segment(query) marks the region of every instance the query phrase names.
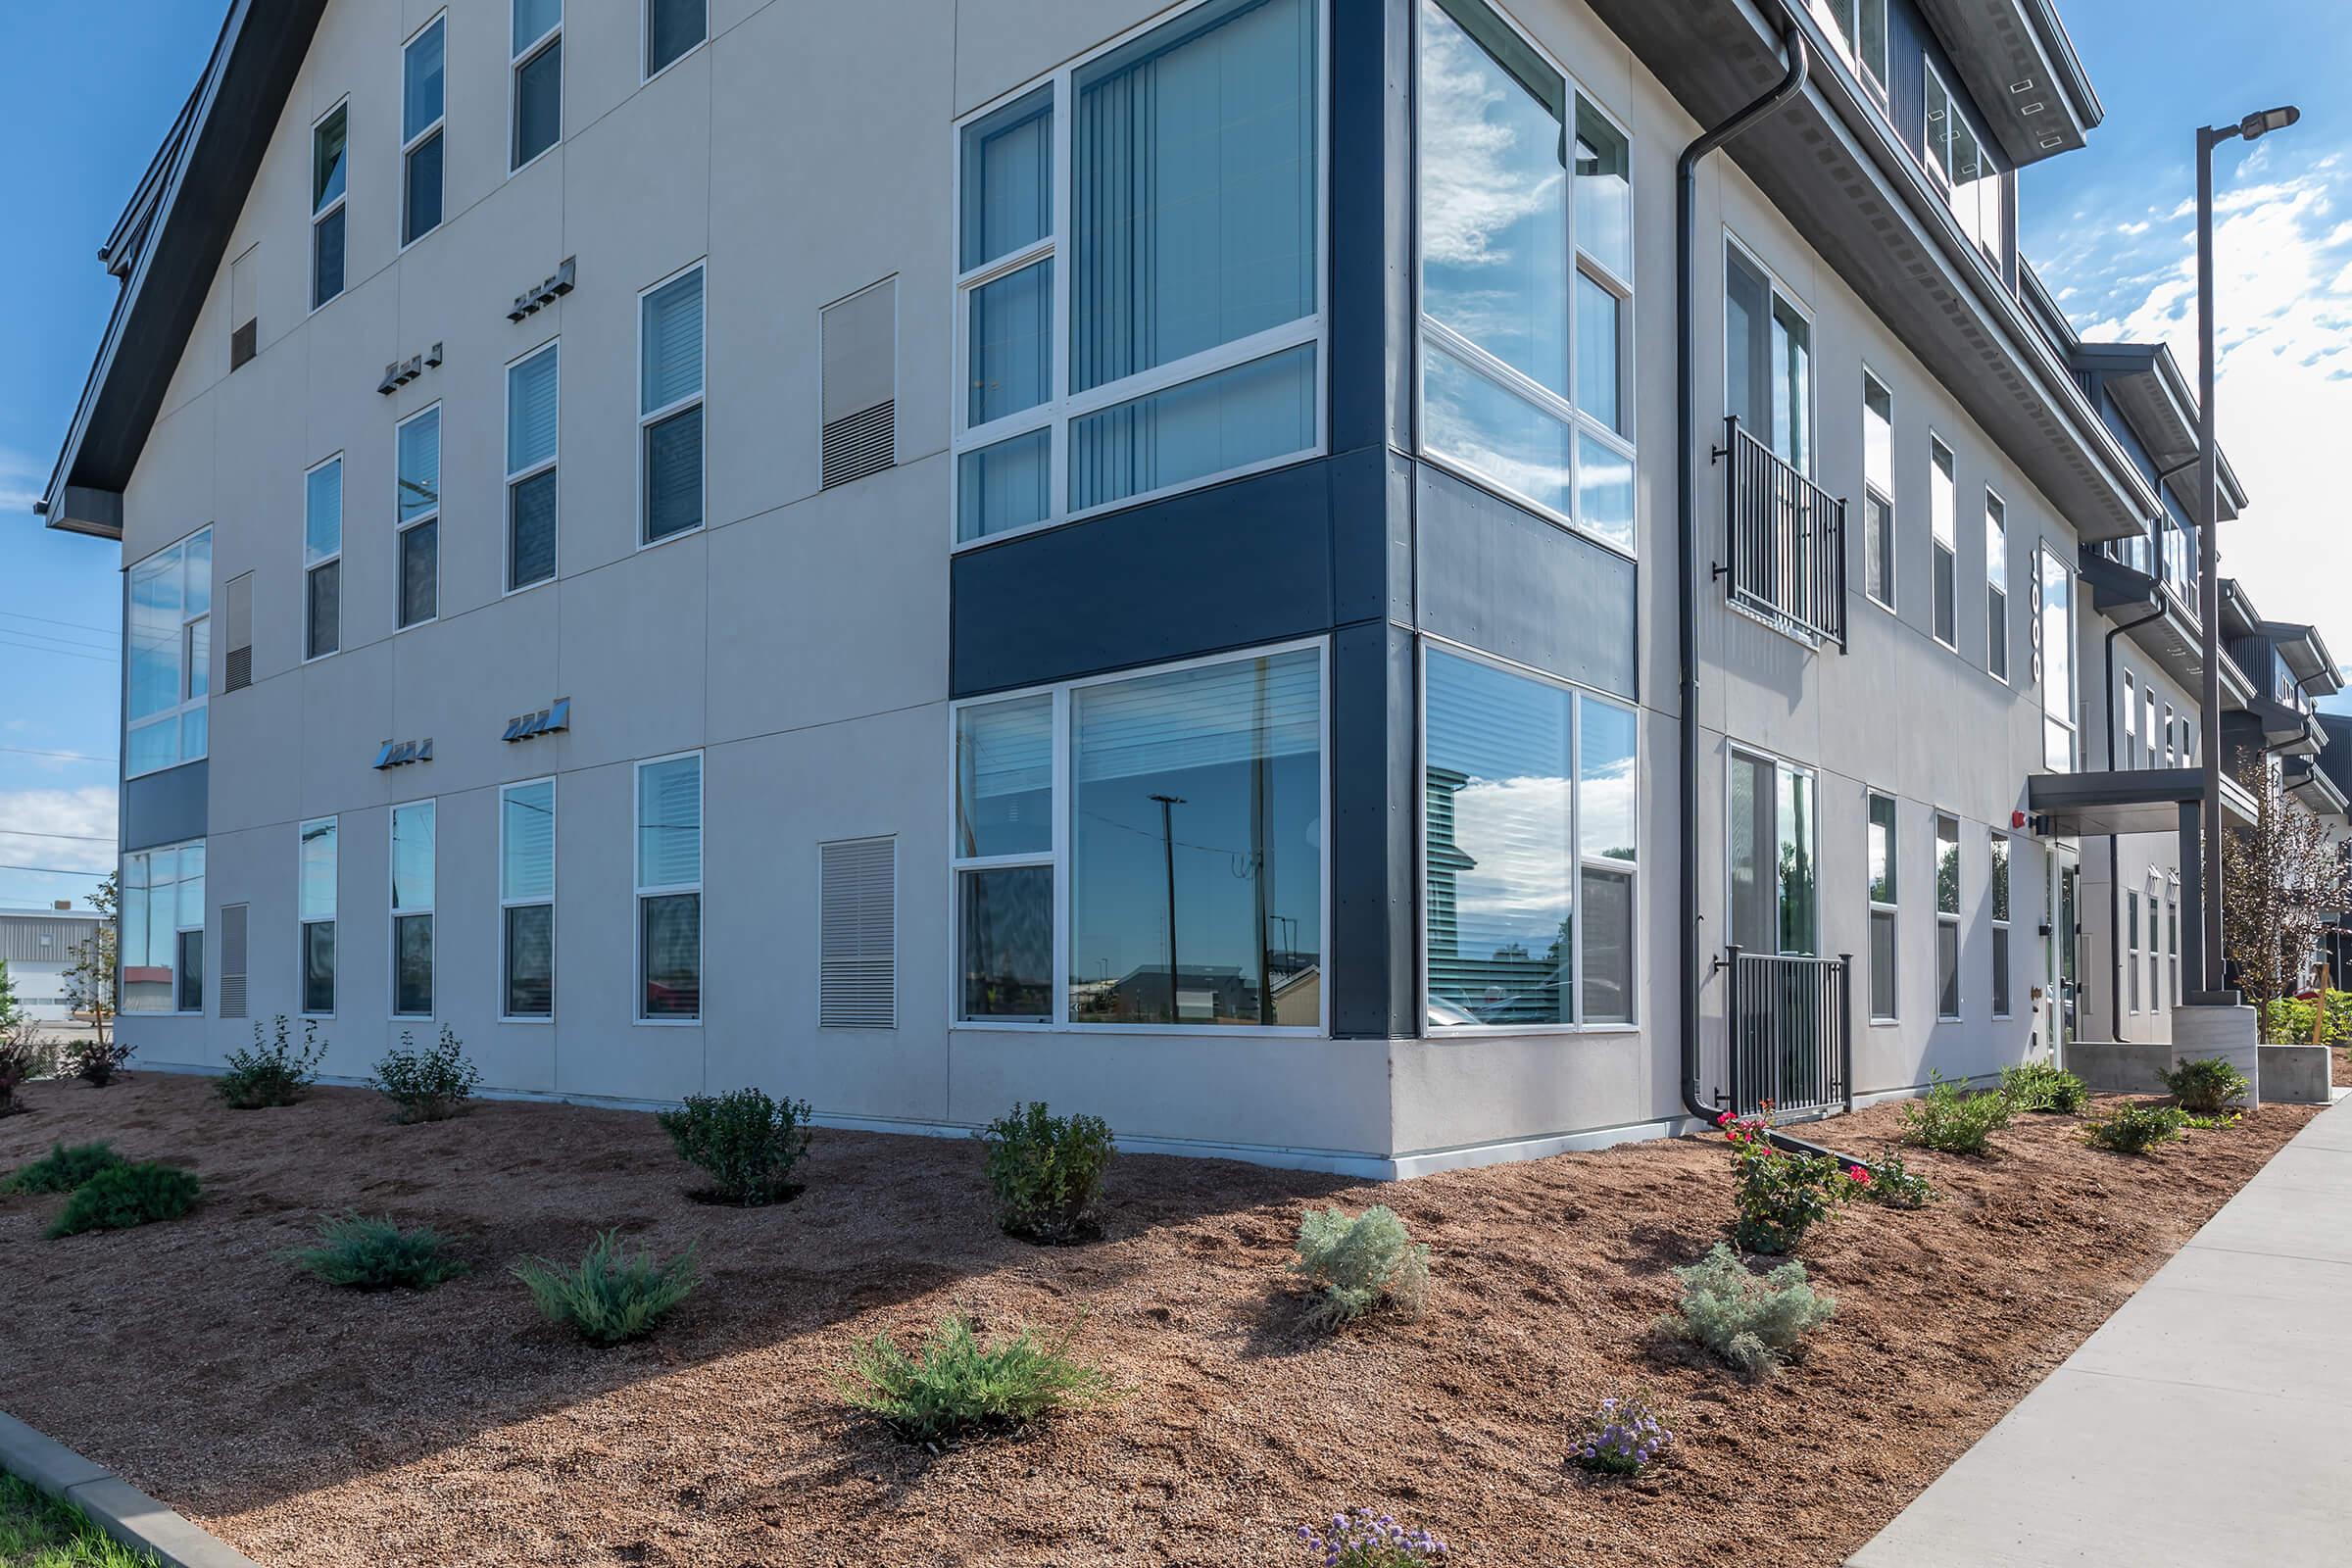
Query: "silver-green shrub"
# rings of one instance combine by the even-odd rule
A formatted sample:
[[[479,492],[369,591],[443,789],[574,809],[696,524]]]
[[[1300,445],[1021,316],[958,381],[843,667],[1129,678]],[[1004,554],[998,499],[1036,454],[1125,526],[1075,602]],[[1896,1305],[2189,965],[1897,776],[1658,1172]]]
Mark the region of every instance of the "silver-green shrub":
[[[1301,1218],[1297,1260],[1290,1267],[1321,1287],[1323,1293],[1308,1316],[1317,1325],[1330,1326],[1359,1318],[1384,1301],[1406,1317],[1418,1316],[1426,1304],[1429,1248],[1412,1243],[1402,1221],[1387,1206],[1375,1206],[1352,1218],[1337,1207],[1308,1212]]]
[[[1674,1271],[1683,1288],[1678,1311],[1659,1320],[1661,1329],[1700,1345],[1745,1377],[1769,1378],[1808,1332],[1830,1319],[1836,1300],[1811,1289],[1802,1263],[1787,1262],[1760,1279],[1753,1275],[1726,1244],[1718,1243],[1701,1262]]]
[[[649,1334],[698,1284],[697,1251],[692,1248],[664,1262],[647,1249],[631,1256],[619,1242],[617,1230],[601,1233],[578,1268],[568,1270],[545,1258],[535,1257],[514,1265],[512,1272],[526,1286],[547,1319],[568,1326],[590,1344],[609,1347]]]

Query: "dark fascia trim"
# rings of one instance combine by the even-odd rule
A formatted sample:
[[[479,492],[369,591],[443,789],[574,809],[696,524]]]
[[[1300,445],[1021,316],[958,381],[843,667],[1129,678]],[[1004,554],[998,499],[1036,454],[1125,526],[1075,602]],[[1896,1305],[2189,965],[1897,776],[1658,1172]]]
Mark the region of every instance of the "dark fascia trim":
[[[2232,577],[2224,577],[2219,584],[2224,636],[2260,636],[2264,619],[2255,609],[2240,580]]]
[[[1959,74],[1981,116],[2012,167],[2024,168],[2085,145],[2089,131],[2101,122],[2104,112],[2074,46],[2048,0],[1919,0],[1920,9]],[[2019,75],[2020,58],[2000,41],[2004,31],[2022,43],[2034,89],[2021,95],[2009,89]],[[2022,114],[2024,103],[2036,103],[2052,113]],[[1992,14],[1996,8],[2007,12],[2006,28]]]
[[[119,278],[126,277],[135,259],[136,247],[151,229],[163,187],[183,146],[193,120],[202,82],[197,91],[192,91],[96,257]]]
[[[2257,630],[2271,641],[2308,695],[2317,696],[2331,695],[2342,688],[2342,678],[2315,625],[2265,620]]]
[[[2104,109],[2070,34],[2051,0],[2023,0],[2026,19],[2052,65],[2054,76],[2067,92],[2078,118],[2086,129],[2097,127],[2104,121]]]
[[[251,185],[308,50],[325,0],[232,0],[202,77],[109,242],[108,261],[121,264],[120,246],[129,246],[129,267],[38,512],[67,531],[96,532],[66,504],[68,487],[119,493],[124,488],[186,346]],[[163,171],[148,218],[145,186]]]
[[[2069,356],[2077,369],[2113,378],[2144,379],[2162,402],[2170,422],[2164,430],[2144,430],[2124,412],[2149,453],[2195,453],[2199,440],[2198,401],[2168,345],[2125,343],[2078,344]],[[2222,520],[2233,520],[2249,502],[2225,450],[2217,449]],[[2196,467],[2176,471],[2168,482],[2194,517],[2196,507]]]

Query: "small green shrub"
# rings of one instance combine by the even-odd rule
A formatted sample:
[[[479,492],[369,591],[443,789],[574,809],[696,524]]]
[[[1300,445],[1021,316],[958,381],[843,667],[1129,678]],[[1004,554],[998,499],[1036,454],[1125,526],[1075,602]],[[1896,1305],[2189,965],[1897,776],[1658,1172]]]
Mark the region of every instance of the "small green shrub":
[[[2158,1144],[2179,1139],[2188,1118],[2177,1107],[2141,1102],[2131,1102],[2117,1106],[2104,1117],[2093,1119],[2085,1125],[2085,1139],[2092,1147],[2120,1153],[2138,1154]]]
[[[1429,1248],[1412,1243],[1402,1221],[1387,1206],[1375,1206],[1352,1218],[1337,1207],[1308,1212],[1301,1217],[1296,1261],[1289,1268],[1320,1287],[1321,1294],[1308,1315],[1310,1323],[1326,1328],[1359,1318],[1384,1302],[1406,1317],[1418,1316],[1427,1302]]]
[[[631,1257],[624,1251],[616,1230],[602,1233],[576,1269],[566,1270],[542,1257],[515,1264],[512,1272],[527,1287],[545,1317],[571,1328],[589,1343],[605,1348],[647,1335],[693,1291],[698,1282],[698,1257],[694,1248],[662,1263],[648,1249]]]
[[[2009,1125],[2012,1115],[2011,1102],[2002,1093],[1991,1092],[1970,1095],[1932,1071],[1930,1091],[1925,1097],[1906,1102],[1902,1110],[1902,1138],[1907,1143],[1947,1153],[1979,1155],[1987,1153],[1989,1134]]]
[[[1674,1271],[1683,1288],[1678,1311],[1659,1320],[1661,1330],[1699,1345],[1745,1377],[1771,1378],[1784,1360],[1797,1349],[1804,1336],[1834,1315],[1836,1300],[1811,1290],[1802,1263],[1787,1262],[1760,1280],[1750,1273],[1727,1244],[1718,1243],[1702,1261]]]
[[[2089,1091],[2082,1078],[2046,1061],[2036,1061],[2002,1070],[2000,1091],[2015,1111],[2078,1114],[2088,1104]]]
[[[275,1016],[270,1043],[265,1046],[263,1025],[257,1020],[254,1025],[255,1046],[251,1051],[240,1049],[229,1052],[224,1072],[214,1080],[215,1089],[231,1109],[250,1109],[293,1104],[300,1101],[318,1076],[318,1067],[326,1054],[326,1044],[318,1039],[316,1021],[304,1021],[304,1043],[298,1052],[290,1046],[288,1018],[282,1014]]]
[[[2198,1116],[2217,1116],[2246,1095],[2250,1086],[2244,1074],[2223,1057],[2184,1060],[2160,1076],[2183,1110]]]
[[[1044,1102],[1020,1104],[976,1135],[986,1148],[986,1177],[999,1202],[1001,1226],[1009,1234],[1048,1245],[1078,1241],[1096,1232],[1093,1214],[1114,1148],[1112,1133],[1104,1121],[1089,1115],[1052,1116]]]
[[[368,1085],[395,1103],[395,1119],[404,1124],[450,1119],[469,1111],[481,1076],[478,1068],[466,1056],[461,1040],[446,1025],[441,1028],[437,1044],[420,1052],[416,1049],[413,1032],[404,1030],[399,1044],[378,1062]]]
[[[1863,1200],[1885,1207],[1903,1210],[1916,1210],[1935,1200],[1937,1195],[1927,1177],[1910,1170],[1900,1154],[1887,1154],[1881,1158],[1858,1193]]]
[[[2297,997],[2275,999],[2265,1004],[2262,1019],[2264,1042],[2274,1044],[2312,1044],[2315,1021],[2319,1022],[2319,1044],[2332,1046],[2352,1044],[2352,992],[2328,989],[2315,1001]]]
[[[105,1087],[118,1076],[127,1076],[126,1065],[134,1051],[117,1035],[104,1040],[93,1038],[73,1042],[66,1049],[66,1065],[74,1076],[93,1087]]]
[[[953,1314],[943,1319],[913,1357],[899,1348],[887,1332],[858,1343],[838,1387],[852,1406],[878,1416],[907,1440],[928,1443],[964,1434],[1025,1425],[1062,1409],[1097,1402],[1110,1393],[1110,1380],[1102,1370],[1067,1356],[1069,1335],[1046,1344],[1027,1326],[1000,1346],[983,1346],[967,1317]]]
[[[96,1142],[72,1147],[54,1143],[50,1153],[18,1169],[0,1188],[23,1193],[70,1193],[103,1171],[127,1163],[107,1142]]]
[[[423,1290],[469,1272],[468,1264],[448,1254],[448,1240],[428,1226],[405,1231],[388,1218],[367,1218],[354,1212],[321,1221],[317,1244],[285,1253],[290,1264],[332,1285],[367,1291],[394,1289]]]
[[[1860,1166],[1844,1166],[1833,1155],[1783,1150],[1770,1142],[1769,1102],[1763,1115],[1741,1118],[1727,1110],[1716,1120],[1734,1150],[1736,1177],[1736,1239],[1747,1250],[1777,1254],[1794,1251],[1804,1235],[1867,1183],[1868,1175]]]
[[[800,1191],[790,1174],[808,1150],[811,1108],[808,1101],[774,1101],[757,1088],[746,1088],[715,1097],[689,1096],[680,1109],[661,1112],[656,1119],[671,1138],[677,1153],[711,1177],[713,1196],[737,1205],[758,1206],[785,1200]]]
[[[56,1052],[33,1021],[21,1015],[10,1016],[0,1012],[0,1117],[24,1109],[16,1096],[25,1082],[48,1076],[56,1070]]]
[[[200,1179],[191,1172],[158,1162],[145,1162],[103,1168],[74,1190],[64,1210],[46,1234],[53,1240],[94,1230],[126,1228],[182,1217],[192,1208],[200,1190]]]

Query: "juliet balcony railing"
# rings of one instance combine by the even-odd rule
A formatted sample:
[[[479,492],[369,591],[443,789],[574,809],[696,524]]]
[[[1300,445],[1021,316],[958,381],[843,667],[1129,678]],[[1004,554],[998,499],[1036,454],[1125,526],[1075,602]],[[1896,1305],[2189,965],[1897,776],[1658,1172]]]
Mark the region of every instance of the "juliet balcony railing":
[[[1836,642],[1841,653],[1847,650],[1845,503],[1828,494],[1747,431],[1736,416],[1726,417],[1726,444],[1712,455],[1731,462],[1726,494],[1725,560],[1714,572],[1727,580],[1729,602],[1772,623],[1817,643]]]
[[[1727,977],[1726,1045],[1716,1101],[1739,1115],[1751,1115],[1769,1102],[1776,1115],[1853,1108],[1850,956],[1824,957],[1744,952],[1735,944],[1714,964]]]

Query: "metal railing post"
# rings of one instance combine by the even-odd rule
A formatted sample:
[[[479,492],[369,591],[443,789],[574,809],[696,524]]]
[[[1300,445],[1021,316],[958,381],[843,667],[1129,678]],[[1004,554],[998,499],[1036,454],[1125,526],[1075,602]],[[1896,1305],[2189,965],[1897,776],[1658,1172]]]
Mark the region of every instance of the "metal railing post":
[[[1852,955],[1840,953],[1838,967],[1838,1065],[1843,1110],[1850,1114],[1854,1107],[1852,1007]]]
[[[1726,1079],[1729,1107],[1735,1115],[1744,1115],[1746,1108],[1742,1096],[1743,1076],[1740,1067],[1743,1034],[1740,1005],[1740,948],[1737,943],[1728,947],[1728,969],[1726,1034]]]

